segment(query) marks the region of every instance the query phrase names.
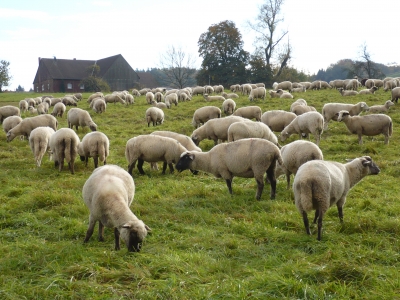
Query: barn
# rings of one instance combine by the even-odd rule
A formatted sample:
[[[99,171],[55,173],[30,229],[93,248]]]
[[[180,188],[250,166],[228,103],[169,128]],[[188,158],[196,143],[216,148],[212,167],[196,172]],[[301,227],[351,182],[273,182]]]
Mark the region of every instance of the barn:
[[[33,83],[35,92],[73,93],[84,92],[84,87],[81,83],[82,80],[90,75],[88,72],[90,66],[97,65],[100,67],[100,73],[96,76],[108,83],[112,91],[126,90],[130,89],[139,82],[140,78],[121,54],[97,60],[84,60],[70,59],[44,58],[39,58],[39,65]]]

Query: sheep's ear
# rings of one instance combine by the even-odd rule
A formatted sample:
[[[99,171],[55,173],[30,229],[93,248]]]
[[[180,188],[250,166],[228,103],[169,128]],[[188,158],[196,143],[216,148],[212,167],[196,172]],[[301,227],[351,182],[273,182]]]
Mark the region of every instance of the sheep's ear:
[[[192,153],[186,153],[186,156],[192,160],[194,160],[195,155]]]
[[[149,234],[150,233],[152,232],[152,231],[150,227],[145,224],[145,228]]]
[[[365,167],[368,166],[372,164],[372,161],[366,160],[365,159],[362,161],[362,165]]]
[[[131,226],[131,225],[127,223],[128,224],[125,224],[121,227],[124,228],[130,228]]]

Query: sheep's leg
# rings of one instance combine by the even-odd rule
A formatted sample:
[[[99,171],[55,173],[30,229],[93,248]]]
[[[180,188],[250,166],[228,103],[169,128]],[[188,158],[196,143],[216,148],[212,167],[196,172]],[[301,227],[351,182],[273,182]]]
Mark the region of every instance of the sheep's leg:
[[[363,144],[362,139],[362,135],[360,132],[358,135],[358,141],[361,146]]]
[[[318,235],[317,240],[319,240],[320,242],[321,238],[322,230],[322,226],[323,214],[321,210],[319,208],[318,224]]]
[[[262,176],[260,180],[260,178],[256,178],[257,188],[256,199],[259,200],[260,200],[263,190],[264,187],[263,178]]]
[[[314,224],[316,224],[318,217],[319,213],[319,209],[316,209],[315,213],[315,217],[313,221]]]
[[[287,185],[287,189],[290,189],[290,175],[291,175],[289,171],[287,171],[285,175],[286,175]]]
[[[232,179],[227,179],[225,180],[230,194],[232,195],[233,194],[232,189]]]
[[[94,165],[96,169],[98,166],[98,157],[96,156],[94,156],[93,160],[94,158]]]
[[[275,199],[276,191],[276,186],[275,169],[275,163],[272,163],[269,169],[266,171],[267,177],[270,183],[271,187],[270,198],[271,200]]]
[[[100,220],[99,222],[98,240],[101,242],[105,241],[104,240],[104,226]]]
[[[139,158],[138,160],[138,164],[137,167],[141,175],[145,175],[145,173],[143,169],[144,160]]]
[[[115,250],[120,250],[120,237],[119,239],[120,235],[119,230],[116,228],[114,228],[115,244]]]
[[[337,205],[338,211],[338,215],[341,223],[343,223],[343,207],[341,205]]]
[[[88,165],[88,156],[85,156],[85,167],[89,166]]]
[[[164,176],[167,166],[167,162],[163,162],[163,166],[162,173]]]
[[[128,165],[128,172],[132,177],[132,172],[135,165],[136,164],[131,163],[133,164]]]
[[[93,234],[96,221],[92,220],[89,216],[89,225],[85,238],[84,243],[87,243],[92,235]]]
[[[168,164],[170,170],[170,174],[174,173],[174,168],[172,163],[168,163]]]
[[[307,234],[310,235],[311,235],[309,224],[307,213],[304,210],[302,213],[303,221],[305,228]]]
[[[72,161],[68,162],[69,169],[72,175],[73,173],[74,175],[74,163],[75,162]]]

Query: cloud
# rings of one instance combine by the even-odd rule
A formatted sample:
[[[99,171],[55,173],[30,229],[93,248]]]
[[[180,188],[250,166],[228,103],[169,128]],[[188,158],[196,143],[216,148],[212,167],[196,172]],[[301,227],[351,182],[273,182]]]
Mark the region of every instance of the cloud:
[[[0,8],[0,14],[2,17],[2,19],[11,18],[19,18],[28,19],[41,20],[48,19],[49,15],[45,12],[41,11],[29,10],[20,10],[16,9]]]
[[[92,1],[92,3],[91,1],[92,5],[104,7],[108,7],[112,6],[112,2],[108,1]]]

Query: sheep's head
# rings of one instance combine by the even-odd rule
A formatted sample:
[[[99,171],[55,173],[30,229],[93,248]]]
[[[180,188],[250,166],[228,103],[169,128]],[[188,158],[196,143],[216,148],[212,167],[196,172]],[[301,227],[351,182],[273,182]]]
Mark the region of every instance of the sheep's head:
[[[340,122],[344,119],[348,117],[349,115],[350,117],[350,113],[347,111],[343,110],[339,112],[334,115],[337,116],[337,121]]]
[[[140,252],[142,245],[143,241],[149,232],[152,230],[140,220],[136,220],[128,222],[122,226],[119,230],[122,240],[124,240],[129,252]]]
[[[8,131],[6,135],[7,141],[7,142],[11,142],[15,137],[15,135],[12,131],[11,129],[10,131]]]
[[[89,128],[93,131],[97,131],[97,125],[93,122],[91,122],[89,126]]]
[[[281,133],[281,134],[280,138],[282,142],[285,141],[289,136],[290,138],[290,134],[287,132],[286,127]]]
[[[195,156],[193,153],[189,152],[183,152],[181,155],[179,160],[175,167],[179,171],[177,172],[181,172],[184,170],[190,169],[190,166],[195,157]]]

